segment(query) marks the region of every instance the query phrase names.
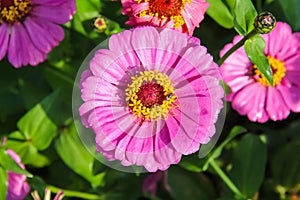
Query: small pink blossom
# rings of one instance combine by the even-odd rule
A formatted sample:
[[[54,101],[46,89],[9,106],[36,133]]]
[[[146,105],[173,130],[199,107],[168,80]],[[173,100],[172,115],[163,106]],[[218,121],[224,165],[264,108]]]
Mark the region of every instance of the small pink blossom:
[[[250,121],[264,123],[270,119],[274,121],[286,119],[291,111],[296,112],[300,112],[300,69],[299,65],[300,61],[300,33],[293,33],[289,25],[279,21],[272,32],[262,36],[267,44],[264,52],[268,59],[273,71],[274,81],[274,85],[270,86],[264,77],[251,62],[248,58],[243,48],[241,48],[234,52],[223,64],[221,68],[223,79],[230,88],[231,92],[227,99],[232,102],[232,107],[242,115],[247,115]],[[227,44],[220,53],[221,56],[225,54],[228,50],[242,38],[241,36],[236,36],[233,41],[233,43]]]
[[[26,197],[30,190],[30,188],[27,182],[26,181],[26,177],[27,176],[8,171],[8,187],[6,199],[9,200],[22,200]],[[24,169],[25,169],[25,166],[21,163],[21,159],[20,158],[16,153],[11,150],[7,150],[7,153]]]
[[[205,12],[209,5],[205,0],[121,0],[123,7],[123,14],[129,15],[129,19],[126,23],[127,25],[136,26],[145,25],[149,25],[157,27],[168,28],[174,28],[182,32],[192,35],[195,27],[199,27],[199,23],[203,20]]]
[[[96,149],[109,160],[120,160],[123,166],[135,165],[143,166],[149,171],[165,170],[172,164],[176,164],[180,161],[182,154],[187,155],[198,151],[200,145],[209,142],[211,137],[215,134],[215,123],[222,105],[223,90],[219,83],[220,79],[217,66],[212,60],[212,56],[207,53],[206,48],[200,45],[198,39],[171,29],[158,30],[152,27],[139,27],[113,35],[109,40],[109,49],[101,49],[96,52],[90,62],[89,69],[82,73],[80,85],[83,102],[79,109],[82,122],[86,127],[92,129],[95,134]]]

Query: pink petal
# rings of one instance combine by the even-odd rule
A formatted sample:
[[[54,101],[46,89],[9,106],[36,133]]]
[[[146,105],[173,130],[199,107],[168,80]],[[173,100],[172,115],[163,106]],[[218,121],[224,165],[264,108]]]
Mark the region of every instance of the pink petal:
[[[282,84],[280,85],[278,85],[277,88],[278,88],[280,92],[282,97],[283,97],[284,101],[290,109],[294,112],[300,112],[300,86],[293,85],[287,86],[286,86]]]
[[[33,44],[40,51],[46,53],[50,52],[51,49],[59,44],[59,43],[64,37],[64,33],[63,29],[59,26],[52,23],[46,22],[36,18],[32,17],[27,17],[27,18],[24,22],[26,28]]]
[[[8,188],[7,195],[6,199],[11,199],[20,200],[25,199],[30,190],[30,188],[27,182],[26,181],[26,177],[27,176],[18,174],[9,171],[8,174]],[[21,163],[21,159],[20,158],[16,153],[11,150],[7,150],[7,152],[24,170],[25,168],[25,166]]]
[[[3,59],[7,52],[8,46],[9,36],[10,28],[8,24],[4,23],[0,25],[0,45],[1,43],[0,52],[0,60]]]
[[[284,62],[284,67],[285,67],[287,71],[298,71],[293,73],[300,73],[300,69],[299,65],[300,61],[300,55],[298,54],[295,55],[290,57],[286,60]]]
[[[132,40],[132,45],[136,52],[136,53],[140,60],[143,66],[149,66],[155,64],[156,52],[159,42],[159,34],[157,30],[155,28],[151,27],[147,27],[145,28],[137,28],[133,30],[132,37],[135,40]]]
[[[126,30],[121,33],[123,34],[114,34],[109,40],[109,49],[110,49],[115,52],[117,58],[118,57],[119,59],[119,65],[132,66],[138,66],[140,65],[140,61],[135,53],[133,48],[131,44],[132,36],[132,31],[131,31]]]
[[[250,113],[248,117],[250,117],[249,119],[253,121],[263,118],[264,114],[263,113],[263,107],[265,99],[264,100],[265,92],[264,94],[265,87],[258,83],[253,83],[253,84],[246,86],[241,90],[234,94],[232,98],[232,105],[233,109],[237,110],[241,115],[246,115]]]
[[[119,64],[117,62],[114,53],[111,51],[103,49],[101,49],[96,52],[93,58],[90,62],[90,69],[93,74],[105,80],[110,83],[117,85],[119,82],[123,77],[127,68],[128,67],[129,67],[127,63]],[[102,75],[106,74],[105,75],[105,76]]]
[[[290,111],[283,99],[282,95],[280,93],[276,88],[268,87],[267,93],[266,106],[266,110],[270,118],[271,119],[275,121],[285,119],[289,115]]]
[[[281,53],[283,52],[287,52],[291,50],[290,45],[285,45],[289,43],[290,43],[292,36],[292,31],[289,25],[285,23],[279,22],[277,22],[276,26],[272,32],[271,31],[268,35],[262,36],[265,38],[267,46],[267,49],[265,50],[266,54],[279,59],[284,61],[285,55]]]
[[[58,5],[52,5],[42,4],[34,6],[34,8],[30,14],[37,17],[37,18],[41,18],[45,20],[46,21],[48,21],[60,24],[64,24],[72,19],[72,15],[74,14],[76,8],[75,4],[75,0],[64,0],[66,1],[62,1],[62,3]]]
[[[30,64],[32,65],[36,65],[46,59],[46,55],[34,47],[31,40],[30,39],[28,34],[23,26],[19,24],[15,23],[12,27],[11,32],[11,36],[9,44],[8,55],[9,62],[17,68]]]
[[[286,71],[285,79],[286,79],[294,84],[298,86],[300,86],[300,73],[297,71]]]

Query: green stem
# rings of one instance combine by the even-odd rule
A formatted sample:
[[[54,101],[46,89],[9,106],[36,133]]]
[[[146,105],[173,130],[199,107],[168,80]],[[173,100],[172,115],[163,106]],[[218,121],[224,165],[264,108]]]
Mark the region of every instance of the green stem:
[[[243,197],[242,193],[239,190],[229,178],[217,164],[214,159],[211,159],[209,162],[209,163],[216,172],[224,182],[232,191],[235,194],[239,197]]]
[[[99,200],[103,199],[103,197],[95,194],[86,193],[75,191],[67,190],[59,188],[54,186],[48,185],[47,188],[49,188],[51,191],[52,192],[57,194],[59,191],[63,191],[64,195],[64,196],[80,198],[88,200]]]
[[[226,59],[234,52],[242,46],[244,45],[245,41],[252,37],[256,35],[257,33],[255,29],[254,29],[245,36],[237,43],[222,56],[217,62],[217,63],[220,67]]]

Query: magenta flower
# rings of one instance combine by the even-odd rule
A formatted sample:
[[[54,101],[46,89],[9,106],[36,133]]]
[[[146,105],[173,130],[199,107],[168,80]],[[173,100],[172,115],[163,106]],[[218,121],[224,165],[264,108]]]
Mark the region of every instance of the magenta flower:
[[[211,56],[206,52],[206,48],[200,45],[198,39],[192,37],[174,30],[166,29],[159,31],[152,27],[141,27],[113,35],[109,40],[109,49],[101,49],[96,52],[90,63],[89,69],[82,74],[80,83],[83,103],[79,109],[82,121],[85,126],[92,129],[96,135],[96,148],[109,160],[120,160],[122,164],[126,166],[133,165],[144,166],[148,171],[165,170],[172,164],[178,163],[182,154],[186,155],[196,152],[200,145],[208,142],[215,132],[215,123],[222,104],[223,91],[219,83],[218,69]]]
[[[28,65],[36,65],[46,59],[46,55],[64,38],[64,29],[58,25],[63,24],[70,20],[76,9],[75,0],[0,0],[0,60],[4,58],[7,53],[8,59],[13,66],[17,68]]]
[[[30,190],[30,188],[27,182],[26,181],[26,177],[27,176],[8,171],[8,187],[6,199],[9,200],[22,200],[26,197]],[[16,153],[11,150],[7,150],[7,153],[24,169],[25,169],[25,166],[21,163],[21,159],[20,158]]]
[[[157,27],[168,28],[174,28],[182,32],[192,35],[195,27],[199,27],[199,23],[203,20],[205,12],[209,5],[205,0],[121,0],[123,7],[122,13],[129,15],[129,19],[125,24],[133,26],[145,25],[149,25]]]
[[[250,62],[243,48],[239,49],[228,58],[221,67],[223,79],[230,88],[231,92],[227,99],[232,102],[232,107],[239,112],[239,114],[248,116],[249,120],[263,123],[270,119],[275,121],[284,119],[288,117],[290,110],[294,112],[300,112],[300,69],[299,65],[300,61],[300,33],[293,33],[289,25],[279,21],[272,32],[266,35],[262,35],[266,43],[265,54],[268,58],[271,67],[273,72],[274,82],[273,88],[268,82],[264,76],[258,71],[257,67]],[[221,57],[229,49],[241,39],[241,36],[236,36],[231,44],[227,44],[221,52]]]

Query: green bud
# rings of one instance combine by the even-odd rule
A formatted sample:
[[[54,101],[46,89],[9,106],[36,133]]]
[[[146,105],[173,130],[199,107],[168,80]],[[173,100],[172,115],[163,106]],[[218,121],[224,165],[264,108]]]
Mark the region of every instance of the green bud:
[[[254,25],[256,31],[261,34],[265,34],[269,33],[273,30],[276,25],[276,18],[271,14],[273,13],[267,12],[262,12],[255,18]]]

